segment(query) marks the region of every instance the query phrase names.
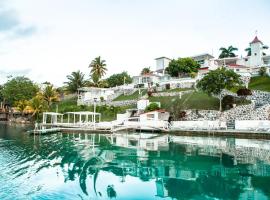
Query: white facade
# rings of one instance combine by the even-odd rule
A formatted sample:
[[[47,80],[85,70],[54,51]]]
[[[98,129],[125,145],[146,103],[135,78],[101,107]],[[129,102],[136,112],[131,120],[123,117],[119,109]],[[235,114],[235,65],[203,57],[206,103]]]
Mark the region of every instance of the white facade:
[[[145,75],[135,76],[133,78],[133,84],[136,85],[143,84],[145,88],[146,87],[149,87],[158,83],[159,83],[160,79],[160,76],[159,76],[155,74],[143,74]]]
[[[164,110],[157,110],[155,111],[147,112],[140,115],[140,121],[146,121],[150,120],[159,121],[159,120],[166,121],[168,120],[170,115],[169,112],[168,112]]]
[[[99,88],[92,87],[88,88],[81,88],[77,91],[79,92],[78,97],[78,103],[80,104],[84,104],[88,102],[98,101],[96,102],[98,102],[102,100],[102,99],[106,101],[107,99],[108,101],[109,97],[114,95],[115,94],[114,90],[113,90],[109,88]]]
[[[170,59],[166,57],[162,57],[154,59],[156,60],[156,72],[164,74],[166,68],[168,67],[171,60],[172,59]]]

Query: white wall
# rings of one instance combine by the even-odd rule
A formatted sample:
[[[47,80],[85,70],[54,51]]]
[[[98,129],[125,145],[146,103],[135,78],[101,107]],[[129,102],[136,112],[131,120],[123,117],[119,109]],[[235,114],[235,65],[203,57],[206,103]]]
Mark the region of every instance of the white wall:
[[[216,120],[218,121],[173,121],[172,124],[172,129],[219,129],[220,127],[222,128],[226,128],[226,122],[221,121],[223,122]]]
[[[262,47],[261,43],[257,42],[259,43],[254,43],[250,45],[251,49],[250,63],[251,67],[260,66],[263,64],[262,61],[262,53],[261,49]]]
[[[259,129],[267,129],[269,127],[270,130],[270,120],[236,120],[235,123],[235,129],[240,130],[251,130],[256,129],[254,130]]]

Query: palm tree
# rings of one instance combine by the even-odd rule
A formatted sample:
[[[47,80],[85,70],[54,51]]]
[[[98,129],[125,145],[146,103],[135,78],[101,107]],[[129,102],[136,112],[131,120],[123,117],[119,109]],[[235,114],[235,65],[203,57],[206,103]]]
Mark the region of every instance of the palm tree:
[[[52,85],[50,85],[46,86],[46,87],[41,94],[38,95],[40,96],[45,100],[43,101],[47,102],[48,107],[50,107],[53,102],[58,102],[60,99],[59,95],[55,88],[54,89]]]
[[[220,53],[219,58],[225,58],[232,57],[236,57],[236,54],[235,56],[234,51],[236,51],[239,49],[232,46],[229,46],[227,49],[223,47],[220,48],[221,54]]]
[[[16,103],[16,108],[20,111],[23,116],[26,110],[28,105],[29,105],[29,101],[25,100],[21,100],[17,102]]]
[[[33,118],[34,116],[38,116],[38,114],[46,110],[48,107],[46,103],[42,97],[43,96],[38,95],[31,99],[31,101],[29,103],[29,108],[28,108],[33,114],[32,113]]]
[[[68,81],[64,83],[67,84],[67,90],[72,93],[78,92],[77,91],[78,89],[82,87],[86,86],[86,82],[84,78],[85,75],[80,71],[78,70],[79,71],[72,72],[71,75],[67,75],[67,77]]]
[[[102,78],[102,76],[104,76],[105,75],[107,70],[105,60],[102,60],[100,56],[96,58],[90,63],[89,68],[91,68],[91,74],[92,78],[94,75],[97,80],[98,80]],[[95,81],[97,82],[99,81]]]
[[[151,72],[150,67],[146,67],[142,69],[141,74],[142,75],[143,75],[147,74]]]
[[[251,47],[249,47],[244,50],[247,52],[247,56],[251,56]]]

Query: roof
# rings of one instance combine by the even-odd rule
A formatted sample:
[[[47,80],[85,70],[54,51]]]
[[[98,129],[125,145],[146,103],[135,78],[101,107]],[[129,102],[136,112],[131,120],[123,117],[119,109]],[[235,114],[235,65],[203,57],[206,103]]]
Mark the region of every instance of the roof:
[[[200,68],[197,70],[209,70],[209,67],[202,67],[204,68]]]
[[[101,113],[96,113],[98,112],[93,113],[95,112],[86,111],[83,111],[79,112],[68,112],[64,113],[67,114],[82,115],[101,115]]]
[[[255,37],[251,43],[250,44],[260,43],[263,44],[258,38],[256,35]]]
[[[167,57],[163,57],[165,56],[161,57],[155,58],[155,60],[164,59],[173,60]]]
[[[209,58],[211,58],[209,59],[214,58],[214,56],[208,53],[204,53],[202,54],[197,55],[190,57],[194,59],[198,58],[196,59],[201,58],[206,58],[204,57]]]

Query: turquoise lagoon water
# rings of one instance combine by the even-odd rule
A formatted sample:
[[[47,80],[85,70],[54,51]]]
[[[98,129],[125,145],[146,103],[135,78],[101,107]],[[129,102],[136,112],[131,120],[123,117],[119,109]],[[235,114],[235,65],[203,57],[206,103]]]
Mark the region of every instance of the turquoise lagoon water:
[[[270,142],[266,140],[259,140],[207,137],[163,136],[143,133],[106,135],[74,134],[55,134],[43,136],[30,136],[24,133],[28,127],[0,125],[0,200],[32,199],[51,200],[70,199],[156,199],[265,199],[270,199]]]

